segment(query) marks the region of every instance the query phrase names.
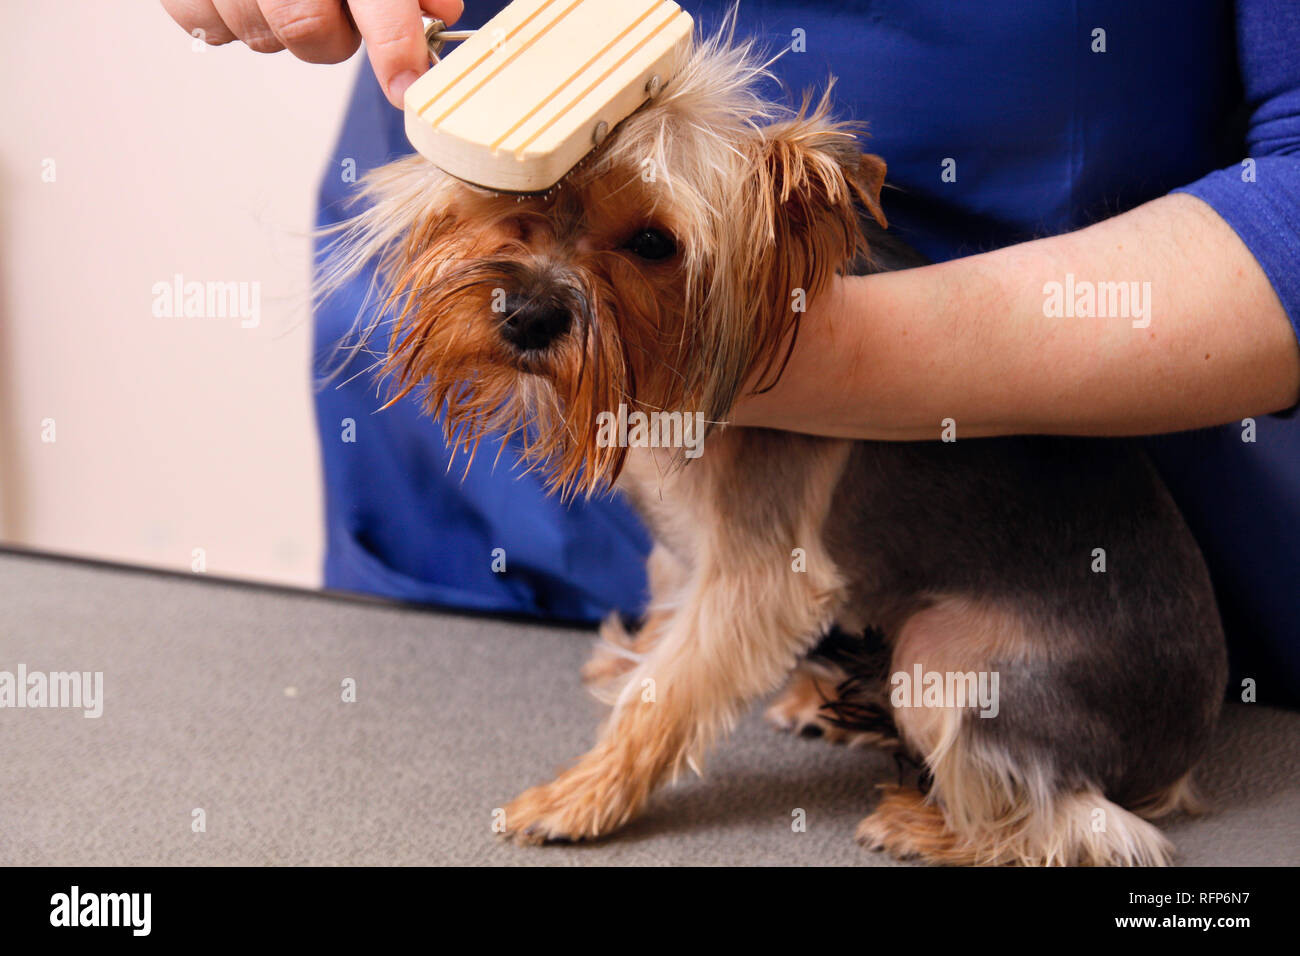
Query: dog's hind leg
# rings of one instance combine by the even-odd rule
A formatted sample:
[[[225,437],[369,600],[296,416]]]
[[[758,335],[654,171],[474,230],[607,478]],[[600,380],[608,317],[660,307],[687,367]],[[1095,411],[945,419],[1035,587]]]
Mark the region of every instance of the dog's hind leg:
[[[885,687],[888,674],[888,650],[878,632],[868,631],[860,635],[846,633],[837,628],[828,634],[794,671],[785,687],[765,711],[765,719],[779,730],[851,747],[874,746],[892,750],[898,746],[898,736]]]
[[[1068,776],[1060,769],[1070,761],[1069,740],[1053,740],[1051,747],[1036,749],[1032,734],[994,730],[995,721],[1014,718],[1014,709],[1027,706],[1024,695],[1015,700],[1008,682],[1002,681],[1003,699],[924,701],[899,697],[895,717],[903,741],[924,759],[933,781],[928,795],[911,788],[888,787],[877,809],[858,826],[857,839],[866,847],[933,863],[967,865],[1167,865],[1173,847],[1155,826],[1106,797],[1101,786],[1072,771]],[[999,669],[1032,674],[1035,655],[1042,653],[1018,616],[962,599],[944,599],[913,615],[901,627],[891,666],[900,686],[915,675],[990,675]],[[1124,741],[1114,741],[1116,763],[1123,760]],[[1176,782],[1168,793],[1182,793],[1182,781]]]
[[[781,692],[763,713],[767,722],[780,731],[852,747],[874,746],[891,750],[899,746],[897,732],[886,711],[887,697],[881,693],[881,718],[869,728],[859,720],[847,721],[836,715],[846,704],[855,708],[862,706],[859,701],[847,702],[841,695],[841,688],[850,677],[839,665],[807,660],[798,666]]]
[[[1154,825],[1112,802],[1094,789],[1055,795],[1039,806],[1028,793],[1009,798],[997,812],[982,820],[964,809],[974,827],[962,833],[954,828],[946,812],[950,806],[934,789],[928,797],[915,789],[889,785],[875,811],[858,825],[857,840],[868,849],[885,851],[901,859],[917,859],[936,864],[957,865],[1163,866],[1169,864],[1173,846]],[[973,776],[982,772],[980,767],[962,768]]]
[[[769,724],[781,731],[807,737],[821,738],[833,743],[867,743],[867,739],[855,740],[862,735],[854,735],[834,725],[828,718],[828,705],[836,700],[836,688],[849,677],[843,670],[833,665],[805,661],[800,663],[777,698],[765,709],[764,716]]]

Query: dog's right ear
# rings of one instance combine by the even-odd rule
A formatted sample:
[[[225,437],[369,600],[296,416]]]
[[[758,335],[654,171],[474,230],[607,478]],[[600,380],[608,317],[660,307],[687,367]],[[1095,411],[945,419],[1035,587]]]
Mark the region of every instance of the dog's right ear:
[[[322,248],[314,286],[316,299],[329,296],[373,263],[391,271],[401,258],[410,258],[415,244],[429,241],[432,232],[450,225],[451,217],[446,214],[456,181],[421,156],[414,155],[371,171],[361,180],[354,203],[362,208],[358,214],[339,224],[319,230],[315,237]]]
[[[316,307],[342,290],[354,279],[371,271],[352,329],[337,343],[330,357],[322,360],[318,372],[318,387],[322,387],[345,370],[354,355],[369,348],[373,334],[401,309],[401,302],[391,294],[404,285],[411,285],[407,271],[422,249],[453,226],[456,217],[449,212],[456,181],[417,154],[374,170],[364,175],[348,205],[358,211],[352,217],[334,225],[318,229],[314,234],[317,250],[312,296]]]

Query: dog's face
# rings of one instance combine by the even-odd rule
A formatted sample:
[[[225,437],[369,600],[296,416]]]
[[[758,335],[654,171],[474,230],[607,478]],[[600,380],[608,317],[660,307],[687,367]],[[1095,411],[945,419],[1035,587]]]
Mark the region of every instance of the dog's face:
[[[380,171],[368,187],[374,200],[366,243],[384,246],[383,278],[390,292],[386,313],[391,322],[386,369],[396,377],[399,395],[421,388],[431,413],[443,412],[448,435],[471,451],[487,432],[520,433],[527,453],[565,491],[591,492],[618,477],[627,449],[597,443],[597,415],[625,404],[631,410],[701,412],[707,422],[721,422],[745,386],[764,387],[780,373],[803,306],[863,246],[858,215],[863,207],[881,220],[879,198],[885,164],[861,152],[851,131],[827,119],[827,104],[783,118],[754,91],[763,71],[746,49],[706,43],[660,96],[620,125],[602,146],[545,196],[498,195],[449,178],[416,156]]]

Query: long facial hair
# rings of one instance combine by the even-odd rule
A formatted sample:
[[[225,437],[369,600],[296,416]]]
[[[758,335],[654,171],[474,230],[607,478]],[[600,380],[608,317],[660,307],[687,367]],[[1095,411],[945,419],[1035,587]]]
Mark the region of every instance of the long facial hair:
[[[393,402],[414,392],[443,423],[449,443],[471,457],[488,434],[517,440],[527,467],[542,469],[553,492],[589,495],[618,479],[628,449],[597,444],[598,416],[624,405],[633,411],[700,411],[711,425],[721,424],[745,389],[763,390],[779,378],[799,330],[798,301],[812,301],[840,267],[865,248],[858,215],[864,208],[884,224],[879,202],[885,164],[860,152],[853,127],[830,120],[829,93],[813,108],[807,96],[799,110],[787,110],[759,94],[770,74],[751,44],[736,44],[728,31],[699,42],[690,61],[660,96],[623,122],[598,149],[546,196],[496,195],[453,179],[415,155],[368,175],[359,194],[366,210],[336,230],[319,287],[326,295],[375,260],[382,304],[352,343],[364,347],[380,328],[388,335],[380,362]],[[573,318],[568,332],[539,354],[514,351],[500,336],[502,295],[545,296]],[[652,226],[672,235],[677,249],[670,262],[641,262],[623,248],[625,233]]]
[[[550,489],[564,494],[593,492],[603,478],[620,472],[627,449],[597,445],[598,414],[638,394],[637,369],[646,363],[633,358],[632,351],[651,352],[663,321],[659,291],[645,286],[642,277],[619,256],[600,251],[575,255],[558,265],[555,259],[515,240],[497,241],[487,224],[501,214],[490,207],[516,203],[493,197],[476,197],[475,228],[432,229],[430,240],[402,254],[390,270],[392,289],[383,310],[393,318],[384,370],[395,385],[390,403],[416,390],[428,411],[441,414],[449,442],[472,457],[485,435],[503,435],[502,448],[517,438],[524,462],[543,471]],[[529,297],[545,296],[572,317],[572,329],[541,355],[519,354],[500,338],[496,324],[507,317],[499,302],[506,290],[539,289]],[[534,208],[518,214],[511,208],[508,219],[543,215]]]

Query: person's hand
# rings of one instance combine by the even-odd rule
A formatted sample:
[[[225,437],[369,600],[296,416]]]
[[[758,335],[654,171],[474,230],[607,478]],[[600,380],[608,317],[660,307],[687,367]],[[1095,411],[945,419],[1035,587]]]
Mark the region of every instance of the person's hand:
[[[239,39],[254,51],[268,53],[288,49],[294,56],[311,63],[337,63],[350,57],[364,38],[372,68],[391,104],[401,109],[404,91],[430,66],[420,13],[443,20],[449,26],[458,20],[465,8],[462,0],[258,0],[161,0],[163,7],[180,26],[211,45],[222,45]]]

